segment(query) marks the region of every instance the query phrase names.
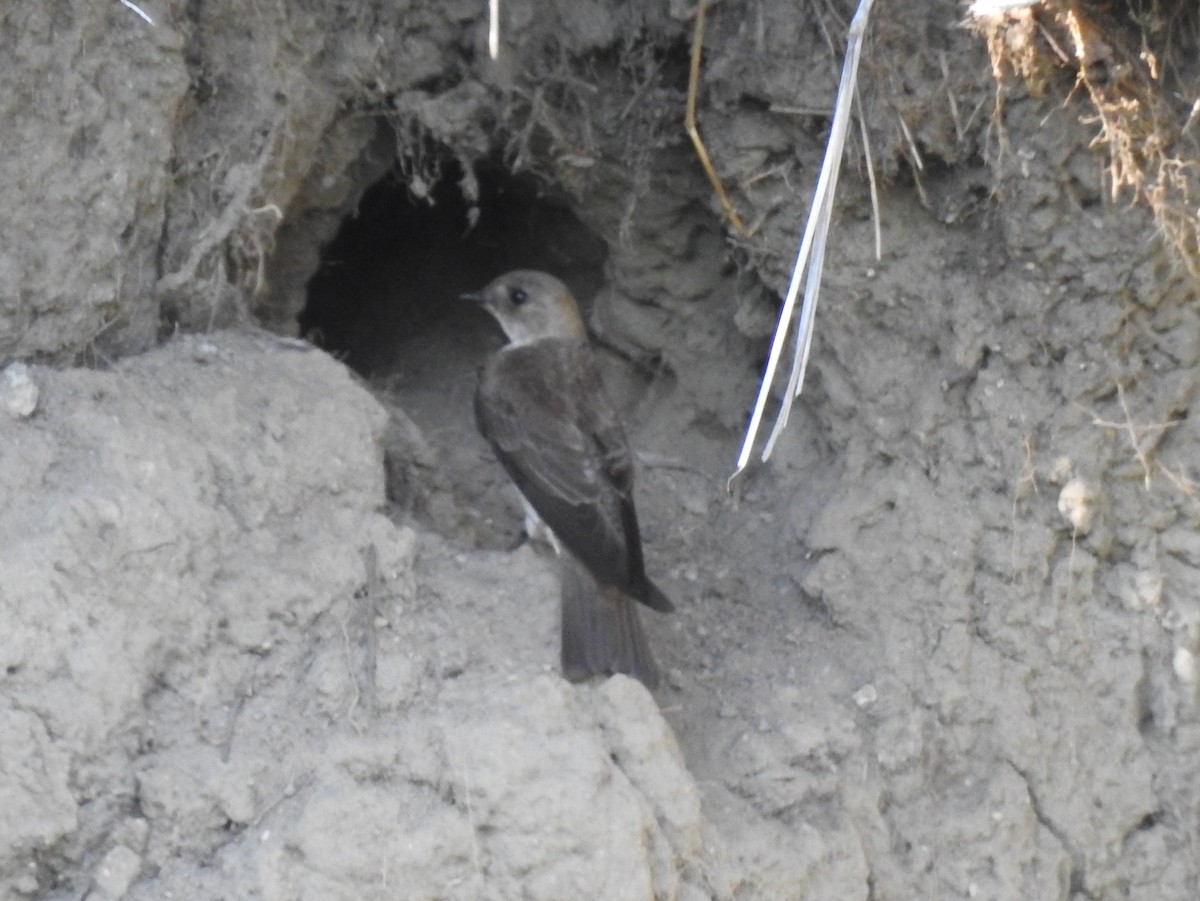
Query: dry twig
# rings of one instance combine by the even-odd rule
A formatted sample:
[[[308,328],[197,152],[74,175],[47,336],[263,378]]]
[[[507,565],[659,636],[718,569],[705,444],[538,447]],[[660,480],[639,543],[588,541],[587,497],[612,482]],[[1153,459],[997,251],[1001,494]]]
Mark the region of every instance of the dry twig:
[[[152,18],[138,6],[129,0],[119,0],[123,5],[133,11],[145,21],[152,26],[155,24]]]
[[[704,170],[728,220],[740,234],[745,235],[746,229],[727,194],[712,164],[696,125],[696,108],[706,9],[704,0],[700,0],[697,6],[696,20],[693,38],[685,119],[685,127]]]
[[[499,52],[499,0],[489,0],[489,24],[488,39],[489,55],[493,60],[498,58]]]
[[[745,469],[755,444],[764,411],[782,351],[792,324],[802,275],[807,264],[808,273],[803,304],[795,336],[795,354],[790,378],[776,422],[762,454],[762,460],[766,460],[786,425],[792,404],[802,391],[812,337],[830,219],[849,121],[850,109],[855,93],[863,37],[868,23],[873,0],[861,0],[848,31],[847,48],[826,152],[811,208],[755,405],[731,481]]]

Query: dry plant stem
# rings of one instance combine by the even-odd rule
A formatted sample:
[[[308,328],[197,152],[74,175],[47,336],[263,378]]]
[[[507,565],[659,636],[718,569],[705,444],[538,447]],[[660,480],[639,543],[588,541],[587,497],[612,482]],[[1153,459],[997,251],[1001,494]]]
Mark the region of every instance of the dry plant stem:
[[[494,60],[498,58],[499,52],[499,10],[500,0],[489,0],[489,21],[488,44],[490,57]]]
[[[859,122],[870,192],[873,225],[875,244],[875,257],[878,262],[882,257],[882,245],[881,222],[878,188],[870,145],[869,136],[860,96],[856,85],[855,92],[855,105],[859,112]]]
[[[119,0],[123,5],[133,11],[145,21],[152,26],[155,24],[152,18],[138,6],[128,0]]]
[[[746,467],[756,441],[766,403],[794,314],[802,274],[807,263],[808,274],[802,311],[796,331],[794,363],[786,392],[772,433],[763,451],[761,460],[768,459],[777,439],[786,425],[793,401],[801,393],[810,349],[830,218],[856,84],[862,41],[874,0],[861,0],[848,31],[847,48],[828,144],[812,205],[756,402],[731,481]]]
[[[697,4],[696,21],[693,39],[685,119],[685,127],[704,170],[728,220],[740,234],[746,235],[746,229],[724,189],[723,185],[713,166],[699,133],[696,123],[696,107],[706,8],[703,0]]]

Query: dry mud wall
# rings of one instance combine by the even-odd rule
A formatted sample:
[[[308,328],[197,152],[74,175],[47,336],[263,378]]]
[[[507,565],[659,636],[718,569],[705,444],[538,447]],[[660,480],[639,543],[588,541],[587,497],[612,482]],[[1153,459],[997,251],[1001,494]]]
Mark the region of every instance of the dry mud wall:
[[[482,4],[144,3],[153,27],[118,2],[74,8],[19,4],[0,14],[6,154],[0,155],[0,354],[32,361],[37,409],[0,417],[1,801],[0,894],[43,898],[1190,898],[1199,877],[1195,652],[1200,649],[1195,436],[1196,292],[1143,209],[1111,200],[1104,153],[1068,68],[1042,94],[1013,82],[998,97],[993,67],[955,2],[879,4],[866,53],[862,103],[880,188],[881,260],[874,259],[874,215],[859,146],[845,166],[809,387],[773,460],[724,491],[821,155],[847,7],[723,0],[708,12],[699,126],[752,234],[729,231],[681,129],[692,19],[683,4],[503,3],[503,54],[489,61]],[[640,453],[639,498],[651,566],[681,609],[648,625],[668,683],[654,698],[623,678],[575,689],[556,677],[554,562],[518,539],[520,508],[469,422],[473,370],[498,339],[453,298],[515,264],[560,271],[585,301],[608,381]],[[369,390],[332,357],[255,328],[317,339],[371,377]]]

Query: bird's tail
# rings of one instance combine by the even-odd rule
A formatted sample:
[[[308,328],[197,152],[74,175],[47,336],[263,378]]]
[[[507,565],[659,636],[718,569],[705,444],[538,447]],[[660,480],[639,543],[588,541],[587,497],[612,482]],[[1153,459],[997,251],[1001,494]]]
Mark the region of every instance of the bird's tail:
[[[615,588],[599,585],[587,570],[569,554],[563,553],[562,559],[562,668],[567,680],[578,682],[595,675],[622,673],[636,678],[652,690],[659,683],[659,672],[646,639],[635,601]]]

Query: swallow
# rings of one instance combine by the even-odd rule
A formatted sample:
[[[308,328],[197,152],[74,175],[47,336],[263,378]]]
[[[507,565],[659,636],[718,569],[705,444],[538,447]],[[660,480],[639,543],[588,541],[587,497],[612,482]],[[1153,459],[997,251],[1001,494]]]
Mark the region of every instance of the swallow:
[[[562,569],[562,669],[569,681],[580,681],[595,675],[626,673],[654,689],[660,676],[645,637],[636,602],[663,613],[674,610],[672,602],[646,575],[640,531],[633,496],[633,459],[619,415],[604,389],[578,306],[564,282],[543,272],[523,270],[506,274],[463,299],[478,303],[497,320],[510,342],[483,364],[475,397],[476,424],[527,503],[553,534]]]

